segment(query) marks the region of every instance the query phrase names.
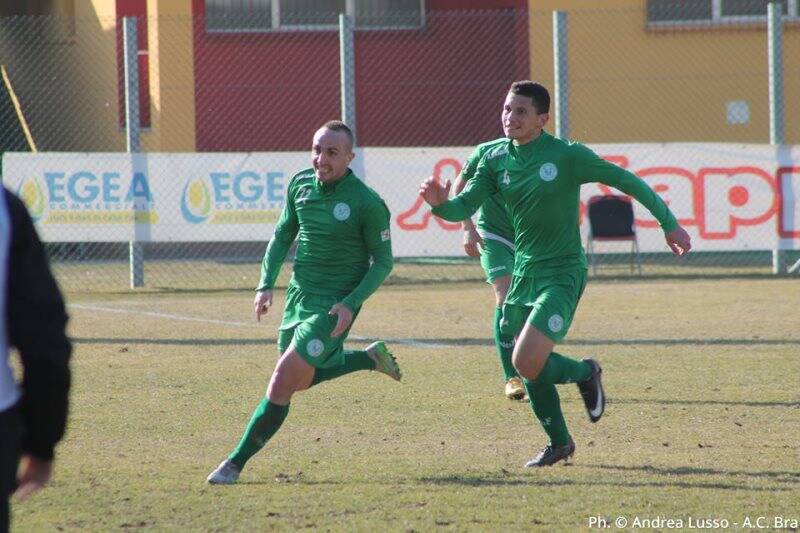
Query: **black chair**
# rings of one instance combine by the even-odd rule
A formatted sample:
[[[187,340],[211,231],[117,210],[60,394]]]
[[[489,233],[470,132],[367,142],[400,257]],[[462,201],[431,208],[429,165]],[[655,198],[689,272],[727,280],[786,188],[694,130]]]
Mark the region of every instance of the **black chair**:
[[[630,198],[624,196],[611,194],[591,197],[588,202],[588,213],[589,229],[586,247],[592,269],[592,273],[596,275],[597,261],[595,249],[595,241],[631,241],[631,260],[630,267],[632,275],[635,269],[638,274],[642,272],[639,248],[635,228],[633,208]]]

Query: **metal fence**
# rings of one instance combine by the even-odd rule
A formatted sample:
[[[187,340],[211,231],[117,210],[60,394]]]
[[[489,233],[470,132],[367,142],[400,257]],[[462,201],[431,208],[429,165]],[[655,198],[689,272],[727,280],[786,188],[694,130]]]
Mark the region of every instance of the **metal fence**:
[[[235,2],[206,1],[206,11],[189,16],[142,19],[130,26],[127,58],[122,19],[30,17],[0,18],[0,61],[5,69],[0,111],[4,183],[25,199],[46,242],[60,283],[68,290],[123,290],[132,285],[155,289],[254,288],[260,263],[291,174],[311,165],[307,151],[314,129],[329,119],[345,117],[355,129],[359,146],[353,169],[385,198],[392,212],[397,263],[390,284],[483,279],[479,264],[463,255],[460,229],[429,216],[416,197],[416,185],[430,173],[452,179],[474,145],[503,135],[498,116],[510,81],[529,78],[541,81],[553,95],[549,130],[588,144],[602,156],[635,171],[664,196],[697,242],[694,252],[681,260],[671,257],[648,213],[636,209],[642,273],[630,268],[630,243],[603,243],[595,276],[701,276],[762,275],[783,271],[800,257],[800,207],[799,121],[800,75],[794,65],[800,46],[797,0],[790,0],[769,25],[764,2],[700,3],[650,1],[636,8],[554,12],[501,9],[481,11],[426,11],[423,2],[400,2],[398,12],[357,11],[344,18],[339,13],[248,11]],[[584,188],[581,199],[613,191],[592,185]],[[583,240],[588,224],[583,210]]]

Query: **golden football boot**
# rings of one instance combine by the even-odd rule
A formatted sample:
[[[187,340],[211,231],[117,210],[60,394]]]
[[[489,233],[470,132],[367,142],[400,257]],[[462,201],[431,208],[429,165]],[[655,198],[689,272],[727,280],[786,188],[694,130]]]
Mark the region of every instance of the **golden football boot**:
[[[512,377],[506,382],[505,387],[505,393],[506,397],[512,400],[521,400],[526,396],[526,392],[521,379],[518,377]]]

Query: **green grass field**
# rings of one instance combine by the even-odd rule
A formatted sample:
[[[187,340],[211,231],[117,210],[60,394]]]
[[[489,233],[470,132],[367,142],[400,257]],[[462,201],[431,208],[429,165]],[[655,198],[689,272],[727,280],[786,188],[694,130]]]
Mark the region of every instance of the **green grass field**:
[[[601,423],[589,424],[575,386],[559,387],[565,412],[578,449],[571,465],[534,470],[521,467],[546,441],[527,404],[505,400],[499,366],[490,341],[491,290],[483,283],[387,286],[368,301],[352,332],[351,345],[364,346],[373,338],[388,338],[406,374],[402,385],[376,373],[361,372],[296,395],[283,429],[247,467],[237,487],[209,487],[204,478],[233,447],[266,386],[277,356],[274,341],[283,295],[264,323],[252,319],[252,292],[70,293],[69,298],[74,344],[72,409],[68,434],[60,447],[52,486],[13,508],[17,531],[200,530],[493,530],[570,530],[589,527],[589,517],[604,517],[613,528],[616,517],[636,518],[719,518],[741,525],[746,516],[800,518],[800,279],[591,281],[562,352],[577,357],[593,356],[602,361],[609,404]]]

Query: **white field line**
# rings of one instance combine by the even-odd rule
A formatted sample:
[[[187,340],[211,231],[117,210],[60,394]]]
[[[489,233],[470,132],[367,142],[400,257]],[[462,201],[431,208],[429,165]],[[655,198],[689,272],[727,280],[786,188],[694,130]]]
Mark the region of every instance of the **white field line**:
[[[253,323],[238,321],[230,321],[191,316],[169,313],[150,311],[145,311],[104,306],[93,304],[71,303],[67,307],[89,311],[96,311],[117,314],[139,316],[143,316],[180,321],[194,322],[220,325],[253,328],[260,327]],[[413,339],[385,339],[386,342],[422,348],[450,348],[456,346],[455,344],[429,343],[418,341]],[[363,341],[374,340],[354,335],[347,337],[354,340]]]

